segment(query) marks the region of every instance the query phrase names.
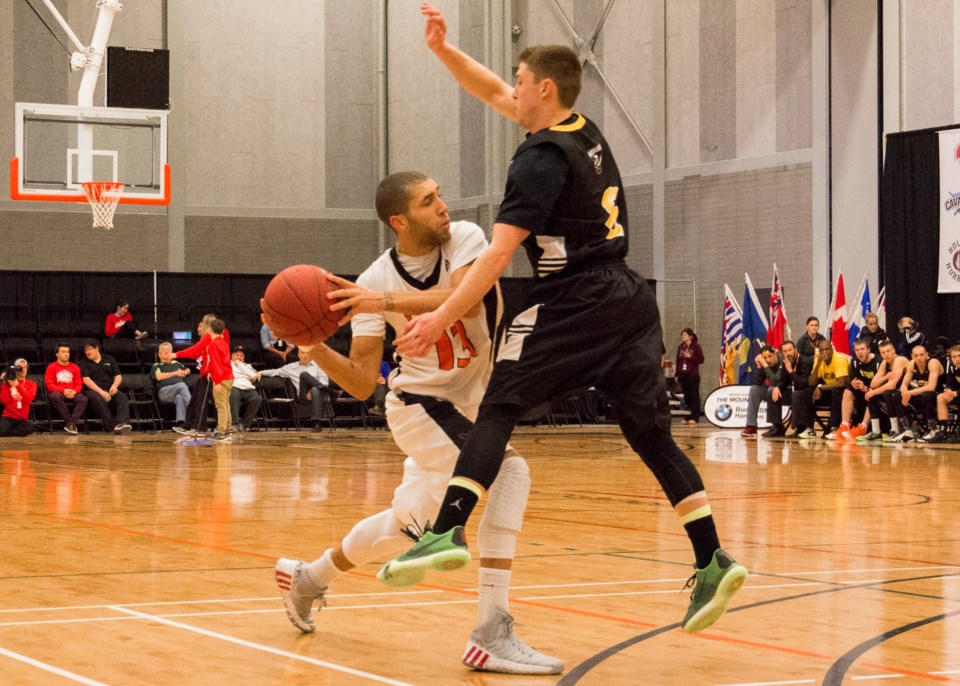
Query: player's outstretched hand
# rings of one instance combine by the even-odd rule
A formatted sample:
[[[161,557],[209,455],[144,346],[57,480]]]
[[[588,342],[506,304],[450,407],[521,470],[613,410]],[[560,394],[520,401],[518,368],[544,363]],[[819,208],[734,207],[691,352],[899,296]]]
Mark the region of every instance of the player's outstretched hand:
[[[438,340],[443,333],[444,325],[436,311],[412,317],[405,328],[403,335],[395,339],[395,346],[400,356],[413,358],[425,356],[431,348]]]
[[[445,22],[439,9],[428,3],[421,3],[421,12],[427,19],[425,30],[425,40],[429,48],[435,51],[443,46],[445,42],[446,28]]]
[[[350,308],[341,321],[341,326],[352,319],[355,314],[362,313],[378,313],[384,311],[384,293],[363,288],[348,280],[332,274],[328,274],[328,281],[336,287],[328,290],[327,297],[333,301],[329,308],[334,311]]]

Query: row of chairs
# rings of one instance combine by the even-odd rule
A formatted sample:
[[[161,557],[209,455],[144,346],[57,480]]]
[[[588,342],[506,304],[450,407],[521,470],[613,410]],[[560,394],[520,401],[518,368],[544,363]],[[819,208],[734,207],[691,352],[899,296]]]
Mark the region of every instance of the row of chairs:
[[[257,385],[262,401],[256,420],[258,427],[264,429],[301,429],[306,425],[310,414],[310,404],[298,400],[295,388],[289,379],[278,377],[264,377]],[[174,405],[158,401],[154,383],[149,374],[141,373],[123,374],[121,389],[129,398],[131,425],[137,430],[154,432],[171,429],[175,420]],[[323,420],[330,429],[347,426],[367,428],[377,428],[384,425],[382,419],[369,413],[365,403],[333,388],[331,393],[325,395],[323,403]],[[29,378],[37,384],[38,392],[30,410],[30,420],[39,428],[52,432],[63,427],[64,421],[50,409],[48,394],[42,374],[30,374]],[[84,417],[80,427],[83,432],[89,432],[89,424],[100,424],[98,417]],[[186,376],[186,382],[192,393],[196,390],[197,375]],[[215,422],[215,411],[211,411],[210,418]]]

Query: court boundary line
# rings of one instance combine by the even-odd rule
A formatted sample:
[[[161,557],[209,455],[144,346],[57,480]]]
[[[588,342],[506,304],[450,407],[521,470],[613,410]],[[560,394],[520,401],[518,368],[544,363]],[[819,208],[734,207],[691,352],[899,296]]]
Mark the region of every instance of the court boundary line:
[[[660,627],[617,643],[599,652],[572,668],[557,682],[556,686],[574,686],[596,666],[626,649],[647,640],[680,628],[682,623],[678,622]],[[840,586],[761,601],[728,609],[728,614],[747,610],[762,606],[842,591],[881,587],[888,584],[927,580],[958,576],[958,574],[939,574],[932,575]],[[751,645],[752,642],[716,635],[700,633],[694,635],[699,638]],[[792,652],[822,659],[830,659],[830,657],[804,651],[795,651],[775,646],[765,646],[771,649]],[[894,668],[872,665],[880,669],[890,669],[896,673]],[[946,681],[956,681],[951,678]]]
[[[89,686],[108,686],[104,682],[100,682],[38,660],[5,648],[0,647],[0,654],[40,669]]]
[[[219,640],[286,658],[304,662],[325,668],[393,686],[414,686],[406,682],[399,681],[386,677],[287,651],[194,626],[151,615],[113,604],[109,609],[172,627],[188,631]]]

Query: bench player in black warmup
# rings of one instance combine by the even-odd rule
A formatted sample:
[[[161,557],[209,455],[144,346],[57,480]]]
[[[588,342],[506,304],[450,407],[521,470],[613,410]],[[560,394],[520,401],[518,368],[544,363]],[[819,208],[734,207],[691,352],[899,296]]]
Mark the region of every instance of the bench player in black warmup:
[[[572,109],[580,89],[582,67],[574,51],[562,46],[538,46],[521,52],[514,88],[445,40],[446,26],[438,10],[425,3],[420,9],[427,18],[425,41],[465,90],[531,133],[514,154],[508,173],[504,199],[494,225],[491,245],[476,261],[449,299],[438,309],[415,318],[396,342],[400,355],[421,356],[432,347],[444,328],[470,309],[496,281],[523,243],[537,278],[523,311],[514,319],[498,358],[473,431],[462,449],[436,523],[411,550],[384,565],[377,577],[391,585],[417,583],[427,569],[455,569],[470,561],[462,530],[474,507],[496,477],[510,433],[527,410],[551,399],[596,385],[613,403],[626,439],[657,478],[692,542],[696,559],[690,607],[682,624],[686,632],[696,632],[717,621],[748,572],[721,549],[710,507],[698,470],[672,440],[665,380],[660,367],[663,339],[655,297],[643,278],[626,267],[628,214],[621,198],[622,184],[614,157],[596,125]]]

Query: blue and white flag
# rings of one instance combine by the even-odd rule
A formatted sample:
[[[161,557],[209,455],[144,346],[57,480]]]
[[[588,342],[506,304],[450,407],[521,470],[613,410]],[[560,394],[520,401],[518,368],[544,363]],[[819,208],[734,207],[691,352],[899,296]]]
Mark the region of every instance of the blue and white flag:
[[[854,347],[854,343],[865,324],[865,315],[872,311],[872,306],[867,275],[866,273],[851,304],[851,310],[848,316],[848,332],[849,348],[852,354]]]

